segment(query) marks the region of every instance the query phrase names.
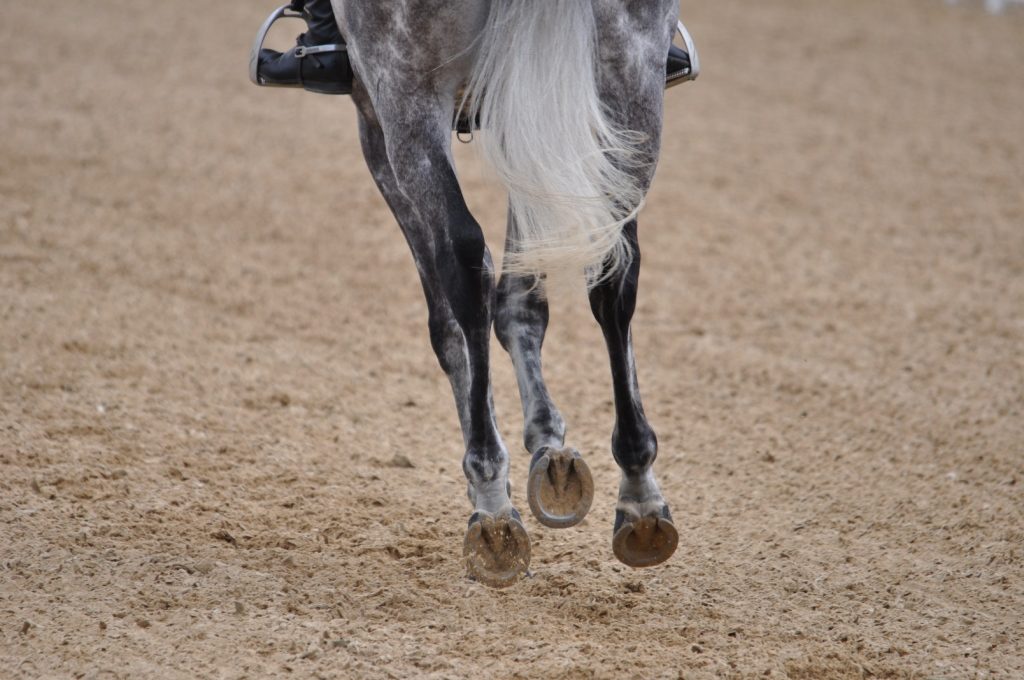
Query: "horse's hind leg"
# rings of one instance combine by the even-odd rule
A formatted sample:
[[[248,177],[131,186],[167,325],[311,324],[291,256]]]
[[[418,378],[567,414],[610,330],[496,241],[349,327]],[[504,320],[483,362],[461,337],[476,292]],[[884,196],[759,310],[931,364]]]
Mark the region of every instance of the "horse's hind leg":
[[[645,415],[638,386],[630,323],[636,306],[640,263],[636,220],[624,226],[623,234],[635,255],[628,267],[615,273],[590,290],[591,309],[601,326],[609,355],[613,384],[616,421],[612,439],[612,453],[622,472],[613,535],[613,551],[622,562],[635,567],[651,566],[666,561],[675,550],[679,539],[666,503],[661,494],[652,467],[657,454],[657,439]],[[664,79],[664,55],[670,45],[678,9],[675,0],[627,3],[622,0],[595,0],[598,15],[599,45],[604,45],[598,82],[603,102],[622,128],[644,134],[643,156],[631,169],[642,186],[649,187],[660,149]]]
[[[524,443],[531,457],[528,491],[528,500],[533,514],[544,525],[558,529],[578,524],[588,512],[593,499],[593,481],[589,469],[577,451],[564,447],[565,424],[546,387],[541,369],[541,352],[549,316],[548,303],[538,282],[533,277],[504,273],[498,285],[495,327],[498,339],[511,358],[515,369],[524,415]],[[516,247],[515,219],[510,215],[507,231],[506,252]]]
[[[451,164],[447,146],[450,142],[449,117],[432,114],[428,101],[411,101],[399,111],[391,110],[391,115],[402,123],[383,128],[365,91],[359,86],[353,96],[360,110],[360,130],[364,154],[375,180],[396,217],[412,251],[427,300],[431,344],[452,385],[466,447],[463,464],[474,509],[464,543],[464,553],[470,574],[495,588],[510,585],[527,572],[530,559],[530,542],[519,515],[509,499],[508,454],[497,430],[491,395],[488,351],[494,290],[493,269],[480,228],[466,207]]]
[[[602,329],[609,355],[613,384],[616,421],[612,439],[612,453],[621,470],[621,479],[613,533],[613,549],[618,559],[628,565],[638,567],[652,566],[667,560],[673,553],[678,542],[678,535],[672,521],[668,506],[661,495],[652,467],[657,454],[657,437],[646,419],[639,391],[630,325],[636,303],[640,264],[636,221],[626,224],[624,232],[634,251],[634,257],[628,269],[602,282],[590,292],[591,308]]]

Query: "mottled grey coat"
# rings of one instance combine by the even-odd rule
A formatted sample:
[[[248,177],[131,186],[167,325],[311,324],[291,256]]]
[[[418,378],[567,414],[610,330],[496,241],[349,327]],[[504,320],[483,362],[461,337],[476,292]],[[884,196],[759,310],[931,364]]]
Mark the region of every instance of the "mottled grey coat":
[[[590,474],[578,453],[564,446],[565,424],[548,393],[541,372],[541,350],[549,311],[535,272],[507,270],[498,283],[481,229],[465,205],[452,163],[452,122],[460,103],[459,96],[483,58],[513,60],[520,73],[541,73],[544,65],[523,62],[557,48],[562,56],[548,66],[561,68],[586,85],[599,102],[560,101],[562,118],[588,104],[616,134],[626,132],[635,145],[627,162],[607,150],[607,157],[643,195],[650,183],[659,151],[666,54],[676,25],[677,0],[550,0],[566,7],[540,6],[541,0],[333,0],[357,78],[353,96],[359,112],[362,145],[367,164],[411,248],[427,300],[431,342],[453,388],[466,448],[463,464],[474,509],[464,547],[470,574],[491,585],[508,585],[528,570],[530,543],[519,514],[511,505],[507,451],[496,424],[491,395],[488,344],[492,325],[515,365],[525,418],[525,446],[532,455],[529,501],[539,520],[554,527],[580,522],[594,492]],[[658,442],[644,414],[637,383],[630,329],[636,298],[640,261],[635,210],[624,197],[611,197],[610,203],[627,209],[614,235],[623,257],[605,262],[590,290],[591,307],[608,343],[617,418],[610,448],[623,473],[613,534],[616,556],[635,567],[656,564],[670,557],[678,539],[652,471]],[[591,27],[552,26],[550,31],[523,31],[531,12],[571,9]],[[555,92],[522,91],[536,111],[548,96],[552,100],[580,83],[562,81]],[[508,245],[514,251],[533,247],[520,233],[515,209],[510,214]],[[504,125],[515,125],[524,103],[496,101]],[[517,36],[508,52],[496,53],[497,29]],[[584,121],[558,119],[550,125],[577,125],[572,134],[590,134]],[[500,83],[490,82],[476,91],[501,93]],[[502,128],[497,154],[505,153],[500,144],[515,137]]]

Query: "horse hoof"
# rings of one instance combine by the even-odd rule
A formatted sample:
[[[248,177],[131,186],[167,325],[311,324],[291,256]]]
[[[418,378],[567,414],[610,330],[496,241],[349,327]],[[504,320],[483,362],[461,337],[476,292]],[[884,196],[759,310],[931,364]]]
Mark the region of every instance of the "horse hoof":
[[[580,523],[590,509],[594,493],[594,482],[589,468],[578,452],[572,449],[553,450],[546,448],[539,451],[531,466],[528,482],[527,495],[531,511],[541,524],[554,528],[567,528]]]
[[[666,510],[660,515],[649,515],[635,519],[625,517],[615,530],[612,543],[614,553],[618,560],[631,567],[640,568],[658,565],[669,559],[676,550],[678,543],[678,533]]]
[[[527,573],[531,555],[531,545],[529,537],[520,520],[510,515],[497,517],[478,511],[471,522],[464,540],[464,558],[469,576],[490,587],[501,588],[511,586]]]

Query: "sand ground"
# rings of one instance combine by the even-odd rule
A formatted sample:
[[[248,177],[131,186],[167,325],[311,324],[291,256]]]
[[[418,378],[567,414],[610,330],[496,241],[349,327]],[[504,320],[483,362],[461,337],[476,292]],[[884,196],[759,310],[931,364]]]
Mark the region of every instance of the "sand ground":
[[[664,157],[641,227],[645,256],[635,334],[646,407],[662,443],[657,469],[682,534],[677,555],[665,567],[637,572],[615,562],[609,542],[617,475],[607,447],[612,424],[610,382],[598,329],[580,296],[556,297],[546,354],[550,387],[594,473],[599,491],[587,523],[569,531],[548,531],[529,518],[535,575],[510,590],[495,592],[464,579],[459,554],[468,507],[460,467],[461,443],[448,386],[430,351],[420,289],[403,241],[362,164],[349,100],[250,87],[245,74],[248,44],[269,3],[47,0],[5,5],[0,30],[0,672],[2,678],[381,678],[1024,677],[1024,19],[1022,11],[991,18],[975,4],[950,7],[937,0],[795,0],[686,2],[686,18],[701,44],[706,71],[700,82],[670,91]],[[495,343],[495,399],[514,461],[515,498],[525,510],[521,417],[510,364]],[[503,234],[503,197],[468,149],[458,151],[470,203],[497,247]]]

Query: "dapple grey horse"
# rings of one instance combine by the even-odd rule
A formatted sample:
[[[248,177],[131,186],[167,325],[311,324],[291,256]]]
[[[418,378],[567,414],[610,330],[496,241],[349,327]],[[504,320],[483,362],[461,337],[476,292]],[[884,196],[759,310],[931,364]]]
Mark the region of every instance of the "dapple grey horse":
[[[473,509],[463,548],[469,575],[496,588],[512,584],[528,571],[531,544],[521,517],[510,500],[509,453],[497,427],[491,391],[489,345],[492,325],[515,367],[525,420],[524,443],[531,456],[528,503],[541,524],[568,527],[582,520],[592,501],[594,481],[580,454],[565,444],[566,426],[547,389],[541,370],[541,351],[549,315],[544,289],[545,272],[572,269],[586,277],[591,309],[604,334],[611,365],[616,419],[610,449],[622,472],[612,540],[615,555],[628,566],[643,567],[661,563],[673,554],[679,539],[652,469],[658,441],[644,413],[637,381],[630,326],[636,303],[640,260],[636,217],[653,176],[660,146],[666,54],[677,26],[677,0],[332,0],[356,78],[353,97],[358,110],[362,148],[370,170],[410,246],[428,304],[430,341],[453,389],[465,446],[463,465]],[[480,226],[467,208],[452,164],[452,124],[460,115],[478,122],[480,144],[510,193],[504,272],[498,281]]]

